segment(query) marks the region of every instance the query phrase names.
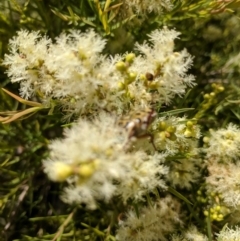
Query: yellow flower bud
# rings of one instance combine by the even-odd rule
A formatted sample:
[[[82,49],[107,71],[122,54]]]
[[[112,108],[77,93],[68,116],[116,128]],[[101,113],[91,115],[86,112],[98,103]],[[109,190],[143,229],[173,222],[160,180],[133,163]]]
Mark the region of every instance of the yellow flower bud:
[[[80,165],[78,168],[77,174],[82,177],[85,178],[89,178],[91,175],[92,177],[92,175],[96,169],[95,164],[94,166],[94,162],[89,162],[91,163],[85,163]]]
[[[217,205],[215,208],[216,211],[220,211],[221,210],[221,206]]]
[[[141,74],[139,78],[141,79],[139,80],[146,81],[147,80],[145,75]]]
[[[188,129],[186,129],[184,133],[184,135],[187,139],[188,138],[192,137],[192,132]]]
[[[174,126],[169,126],[166,131],[170,133],[175,133],[176,131],[176,127]]]
[[[151,89],[157,89],[159,85],[158,82],[154,81],[153,81],[149,83],[148,87]]]
[[[220,92],[222,92],[226,89],[222,86],[219,86],[217,90]]]
[[[216,96],[217,95],[213,92],[211,92],[210,95],[212,98]]]
[[[206,100],[210,98],[210,95],[209,94],[205,94],[204,97],[205,101]]]
[[[193,126],[193,122],[191,121],[187,121],[186,125],[188,128],[192,128]]]
[[[128,74],[128,77],[125,82],[127,83],[125,84],[129,84],[136,80],[136,78],[137,74],[133,72],[132,72]]]
[[[134,53],[131,53],[127,54],[125,58],[126,62],[130,63],[134,63],[133,62],[135,58],[135,54]]]
[[[120,62],[116,63],[116,69],[120,71],[121,72],[125,72],[127,68],[126,64],[122,61],[118,61]]]
[[[172,132],[169,138],[171,141],[175,141],[177,138],[177,136],[173,133]]]
[[[57,181],[61,182],[66,180],[69,176],[73,174],[73,169],[70,165],[60,162],[55,162],[54,165],[54,170],[55,174],[54,177],[54,181]]]
[[[209,143],[210,138],[206,136],[203,138],[203,142],[207,144],[208,143]]]
[[[219,222],[223,220],[224,216],[222,214],[218,214],[220,215],[217,215],[217,217],[216,221],[220,221]]]
[[[206,210],[203,212],[205,216],[208,216],[209,214],[210,213]]]
[[[124,90],[125,88],[125,84],[123,82],[119,82],[118,85],[118,89],[120,90]]]
[[[211,219],[213,220],[217,220],[218,216],[215,212],[214,214],[211,215]]]
[[[157,126],[158,124],[158,129],[161,130],[166,130],[167,126],[166,122],[162,121],[158,122]]]
[[[164,131],[163,131],[159,133],[158,136],[160,139],[160,140],[164,140],[162,141],[166,140],[166,136]]]
[[[217,86],[216,83],[212,83],[211,87],[214,88],[218,87]]]

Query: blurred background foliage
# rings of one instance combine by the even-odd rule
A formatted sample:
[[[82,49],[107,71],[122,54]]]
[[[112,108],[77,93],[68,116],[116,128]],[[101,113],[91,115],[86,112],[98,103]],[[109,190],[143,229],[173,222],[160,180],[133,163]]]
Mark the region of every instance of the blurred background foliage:
[[[90,27],[109,40],[106,49],[107,54],[123,53],[131,50],[136,41],[143,42],[149,32],[157,28],[161,28],[165,25],[182,33],[176,44],[176,50],[187,49],[190,54],[194,56],[194,64],[190,72],[195,75],[198,85],[189,91],[184,98],[176,98],[172,106],[177,109],[181,108],[192,107],[196,109],[188,114],[192,118],[197,116],[204,132],[211,128],[222,127],[231,122],[239,124],[240,115],[239,66],[236,61],[231,61],[240,51],[240,2],[236,0],[193,0],[173,0],[174,8],[159,15],[151,13],[144,16],[139,16],[133,13],[127,16],[122,9],[124,3],[120,1],[97,0],[1,0],[0,5],[0,59],[8,52],[8,41],[21,29],[36,30],[49,36],[53,39],[63,31],[74,28],[84,31]],[[48,181],[42,170],[41,160],[48,155],[47,145],[50,139],[62,136],[61,112],[47,116],[45,112],[40,112],[24,120],[0,125],[0,229],[1,233],[0,240],[114,240],[108,232],[108,230],[100,231],[113,221],[103,207],[93,213],[65,205],[59,198],[61,186]],[[0,112],[6,111],[23,110],[27,107],[18,103],[4,92],[0,90]],[[18,84],[9,84],[9,80],[5,74],[6,66],[0,66],[0,85],[18,95]],[[106,208],[112,212],[119,207],[115,204],[111,204]],[[225,88],[221,93],[216,90],[216,85]],[[204,229],[204,223],[200,228]]]

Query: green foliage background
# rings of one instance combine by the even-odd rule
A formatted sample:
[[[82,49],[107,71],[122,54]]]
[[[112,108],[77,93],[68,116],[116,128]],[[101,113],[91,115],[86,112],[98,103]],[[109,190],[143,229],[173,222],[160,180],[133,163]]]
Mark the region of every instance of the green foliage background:
[[[165,25],[182,33],[181,38],[176,43],[178,49],[186,48],[191,55],[195,56],[194,65],[191,71],[196,77],[198,85],[188,92],[184,99],[176,98],[173,106],[177,109],[191,107],[196,109],[188,114],[192,117],[198,114],[201,116],[200,122],[203,134],[210,128],[223,127],[230,122],[239,123],[240,114],[239,105],[239,67],[234,65],[230,71],[226,71],[224,67],[228,60],[239,52],[240,46],[240,1],[212,1],[208,0],[184,1],[175,0],[173,10],[158,16],[151,14],[144,19],[134,15],[126,18],[118,14],[121,7],[121,1],[65,0],[2,0],[0,4],[0,54],[1,60],[8,50],[7,46],[10,38],[14,36],[19,29],[37,30],[53,38],[57,36],[63,31],[74,28],[84,31],[91,27],[103,36],[108,39],[106,53],[114,54],[130,51],[135,41],[142,42],[150,31],[157,28],[161,28]],[[102,209],[94,212],[87,212],[80,208],[68,206],[59,199],[61,186],[49,181],[43,172],[41,160],[48,155],[47,145],[51,139],[62,136],[61,112],[50,116],[42,111],[28,118],[8,124],[0,124],[0,240],[115,240],[110,235],[106,235],[105,229],[109,223],[115,222],[105,213],[106,209],[114,212],[119,206],[113,203],[106,207],[102,204]],[[206,223],[197,217],[203,208],[196,200],[196,193],[191,193],[193,207],[186,207],[193,217],[188,221],[196,224],[206,234]],[[0,90],[0,112],[26,109],[25,105],[19,103]],[[0,66],[0,85],[18,95],[18,84],[9,84],[9,80],[5,74],[6,66]],[[224,86],[225,91],[218,95],[205,106],[204,94],[212,92],[212,84],[216,82]],[[224,224],[220,223],[214,226],[213,232],[218,232]]]

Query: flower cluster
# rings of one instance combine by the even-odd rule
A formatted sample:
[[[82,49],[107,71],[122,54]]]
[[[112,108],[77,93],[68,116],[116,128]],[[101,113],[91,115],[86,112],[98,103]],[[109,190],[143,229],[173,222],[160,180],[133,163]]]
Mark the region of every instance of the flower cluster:
[[[197,142],[200,137],[200,130],[199,126],[195,124],[191,121],[188,121],[185,117],[181,118],[177,118],[173,116],[167,117],[160,117],[153,123],[152,128],[152,132],[154,135],[154,142],[157,149],[164,151],[172,155],[179,153],[187,153],[194,156],[197,152]]]
[[[171,241],[196,241],[194,240],[199,241],[208,241],[208,238],[204,235],[199,232],[195,226],[191,226],[188,230],[181,235],[173,235]]]
[[[125,179],[120,182],[119,184],[117,193],[122,196],[124,202],[130,199],[135,201],[139,201],[144,200],[144,198],[149,192],[154,190],[157,188],[161,188],[161,190],[166,190],[167,188],[165,181],[169,173],[169,169],[164,163],[165,159],[165,155],[159,154],[151,155],[147,155],[143,152],[139,151],[133,155],[129,161],[130,166],[130,170],[126,174]]]
[[[240,199],[240,193],[239,189],[240,181],[239,177],[240,175],[240,166],[238,161],[239,157],[239,146],[240,142],[239,133],[240,135],[239,129],[236,125],[230,124],[226,127],[215,131],[213,130],[210,131],[210,136],[203,139],[206,145],[204,149],[206,153],[206,164],[209,174],[206,178],[206,188],[209,194],[215,195],[215,205],[209,210],[213,212],[210,215],[212,219],[221,221],[227,215],[231,217],[229,221],[233,224],[239,223]],[[214,210],[216,206],[218,210]]]
[[[63,34],[58,37],[54,43],[49,38],[40,36],[39,32],[29,32],[24,30],[20,31],[17,36],[10,41],[10,54],[6,55],[3,62],[8,68],[7,73],[12,82],[20,82],[21,86],[20,88],[21,96],[28,99],[36,95],[48,106],[61,105],[67,115],[92,113],[102,109],[110,111],[117,111],[120,113],[129,108],[138,110],[139,108],[150,107],[153,102],[169,103],[175,95],[183,95],[187,86],[194,86],[194,77],[186,73],[192,62],[191,56],[184,50],[180,52],[174,52],[174,40],[178,37],[179,33],[174,30],[170,30],[165,27],[162,31],[157,30],[152,32],[149,36],[150,44],[136,44],[136,50],[139,54],[137,57],[134,53],[112,56],[106,56],[101,53],[105,46],[106,41],[103,39],[92,30],[84,33],[72,30],[69,34]]]
[[[169,173],[166,177],[171,186],[175,187],[191,189],[193,185],[193,184],[197,182],[199,179],[201,175],[200,171],[202,168],[202,162],[200,158],[192,157],[188,157],[190,158],[180,158],[178,159],[176,158],[168,163],[169,169]]]
[[[58,181],[66,181],[70,184],[65,190],[63,198],[66,202],[71,203],[75,202],[85,204],[90,208],[94,209],[98,200],[109,201],[113,196],[120,195],[125,202],[129,199],[142,200],[143,196],[157,187],[167,188],[163,177],[168,174],[168,168],[163,165],[164,159],[164,155],[159,154],[155,155],[147,155],[144,151],[130,152],[126,152],[126,144],[128,141],[127,131],[116,124],[116,118],[102,112],[98,117],[91,121],[81,119],[70,129],[66,130],[64,139],[53,141],[50,145],[50,157],[44,163],[45,171],[51,180]]]
[[[175,187],[177,186],[181,188],[191,188],[192,184],[196,182],[200,176],[199,169],[202,163],[201,159],[198,156],[198,140],[200,137],[200,130],[199,126],[192,121],[188,121],[185,117],[178,118],[171,116],[166,117],[161,117],[155,120],[151,127],[151,131],[154,136],[154,143],[157,149],[161,151],[166,153],[166,155],[170,157],[175,155],[174,159],[167,162],[169,169],[169,174],[167,175],[167,179],[171,185]],[[181,156],[179,158],[175,156]]]
[[[228,164],[221,164],[213,161],[210,163],[208,163],[208,167],[209,175],[206,179],[207,186],[209,190],[209,192],[219,193],[225,205],[226,205],[235,209],[239,210],[240,204],[240,191],[238,187],[239,187],[240,183],[240,167],[239,163],[237,164],[230,163]]]
[[[240,228],[237,226],[235,229],[227,227],[225,227],[221,230],[219,234],[217,234],[217,241],[236,241],[240,240]]]
[[[126,8],[131,8],[132,10],[138,14],[143,16],[145,14],[154,12],[153,13],[161,14],[163,10],[163,9],[170,10],[172,9],[173,5],[171,2],[171,0],[149,0],[151,1],[143,0],[138,0],[130,1],[124,0],[123,3],[125,6],[126,4]]]
[[[132,0],[134,1],[123,0],[118,15],[119,19],[124,20],[129,20],[133,18],[134,18],[134,21],[128,21],[128,24],[134,27],[135,27],[140,24],[143,23],[144,20],[150,16],[156,15],[158,16],[164,14],[164,13],[172,10],[173,9],[173,5],[172,0]]]
[[[219,162],[231,162],[234,160],[238,159],[240,156],[240,132],[239,128],[235,125],[234,124],[230,124],[224,129],[220,129],[216,131],[211,130],[210,135],[211,133],[210,137],[206,137],[204,141],[209,145],[205,148],[205,152],[207,153],[207,157],[208,159],[212,159],[213,158]]]
[[[195,80],[194,76],[186,74],[188,70],[192,64],[192,58],[185,49],[180,52],[174,52],[174,39],[178,38],[180,33],[174,30],[170,30],[165,27],[160,31],[156,30],[149,34],[149,39],[152,44],[150,45],[146,42],[141,45],[136,43],[136,50],[143,54],[139,56],[135,60],[133,67],[133,71],[143,74],[139,76],[142,77],[146,86],[147,86],[149,90],[154,91],[153,101],[156,102],[160,97],[161,103],[169,103],[175,95],[183,95],[185,92],[187,86],[192,87],[195,85],[194,80]]]
[[[84,33],[76,31],[60,35],[54,42],[47,37],[43,37],[37,32],[20,31],[17,36],[10,41],[10,54],[5,56],[4,63],[9,67],[7,72],[12,82],[19,82],[21,96],[28,99],[37,96],[46,107],[61,106],[65,116],[77,116],[78,120],[68,129],[66,129],[63,138],[51,142],[49,146],[50,152],[49,156],[43,163],[45,172],[52,181],[65,182],[65,188],[62,198],[65,202],[84,205],[89,209],[96,209],[100,202],[108,202],[115,197],[119,197],[124,205],[134,202],[138,204],[141,212],[139,217],[133,211],[129,211],[126,220],[121,222],[116,236],[119,241],[124,240],[164,240],[174,230],[175,226],[181,224],[179,217],[179,203],[170,196],[159,199],[151,206],[150,196],[158,197],[159,190],[167,191],[169,185],[174,187],[189,188],[198,178],[197,140],[200,136],[199,128],[194,121],[189,121],[184,117],[180,118],[170,116],[156,118],[157,113],[153,106],[170,104],[175,95],[183,96],[186,88],[194,85],[194,76],[186,74],[192,63],[192,58],[185,49],[180,52],[174,52],[174,41],[180,34],[176,31],[165,28],[149,33],[149,42],[135,45],[135,52],[112,56],[102,55],[106,41],[92,30]],[[121,127],[119,118],[127,115],[131,117]],[[170,1],[162,1],[158,8],[169,7]],[[159,11],[159,9],[148,8],[141,11]],[[140,115],[140,110],[144,110],[144,115]]]
[[[174,229],[177,225],[181,224],[179,215],[180,209],[180,204],[174,199],[168,196],[162,199],[155,203],[155,205],[150,207],[143,207],[139,212],[140,214],[138,218],[134,211],[129,211],[126,215],[126,220],[120,220],[120,227],[117,232],[117,240],[122,241],[156,241],[161,240],[166,241],[166,235],[170,234]]]

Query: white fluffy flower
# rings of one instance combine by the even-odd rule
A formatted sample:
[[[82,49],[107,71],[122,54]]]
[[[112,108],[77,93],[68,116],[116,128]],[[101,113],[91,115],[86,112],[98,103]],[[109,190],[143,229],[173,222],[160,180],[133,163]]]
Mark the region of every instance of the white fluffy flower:
[[[10,78],[12,82],[21,82],[22,87],[20,91],[24,97],[28,98],[34,93],[35,89],[34,85],[38,80],[40,76],[38,70],[41,67],[48,55],[48,48],[51,44],[51,40],[46,37],[41,37],[39,33],[34,31],[30,33],[25,30],[21,30],[16,37],[14,37],[9,41],[10,54],[6,54],[3,62],[8,68],[7,73]]]
[[[208,162],[208,167],[209,175],[206,179],[207,187],[209,191],[210,192],[219,193],[225,205],[232,208],[239,209],[240,203],[240,188],[239,190],[240,182],[240,166],[239,164],[227,163],[219,163],[216,161]]]
[[[134,0],[130,1],[124,0],[123,3],[125,5],[128,7],[132,8],[134,12],[135,12],[138,14],[143,15],[147,13],[151,13],[152,12],[160,14],[162,13],[163,9],[170,10],[173,6],[171,2],[171,0]]]
[[[164,27],[161,31],[157,30],[153,31],[149,36],[151,44],[146,43],[146,42],[141,45],[136,43],[136,50],[143,54],[138,57],[131,68],[136,72],[145,75],[146,73],[150,73],[153,75],[153,79],[149,84],[149,88],[158,92],[158,94],[154,96],[157,99],[154,101],[159,101],[163,103],[169,103],[176,94],[180,96],[184,94],[187,86],[193,87],[195,78],[191,75],[187,75],[187,70],[191,67],[192,63],[192,57],[188,54],[186,50],[179,52],[174,52],[174,40],[181,34],[174,30],[169,30],[168,28]]]
[[[127,138],[127,133],[115,124],[115,118],[105,114],[101,114],[99,118],[96,118],[93,122],[82,120],[75,124],[72,128],[65,131],[65,138],[61,140],[55,140],[50,145],[50,157],[44,161],[45,172],[47,173],[50,179],[57,181],[63,181],[65,177],[69,183],[69,187],[66,190],[64,197],[65,201],[70,203],[74,202],[81,203],[85,203],[90,207],[94,207],[95,201],[98,200],[109,200],[114,194],[116,187],[114,182],[124,179],[129,168],[129,156],[124,152],[124,148]],[[67,167],[62,171],[64,165]]]
[[[202,162],[199,158],[194,157],[192,158],[184,158],[173,160],[170,162],[169,167],[169,173],[166,177],[170,184],[170,186],[184,188],[191,189],[194,184],[198,181],[201,174],[199,169],[200,169]]]
[[[217,234],[217,241],[239,241],[240,239],[240,229],[237,225],[235,228],[224,227],[220,232],[221,233]]]
[[[207,154],[207,158],[209,158],[213,157],[219,161],[223,161],[226,162],[235,160],[240,157],[240,132],[239,128],[235,125],[230,123],[226,128],[215,131],[212,130],[210,133],[211,135],[208,141],[208,145],[210,145],[204,150]]]
[[[150,107],[152,102],[169,103],[175,95],[183,95],[187,87],[194,85],[194,79],[191,75],[187,75],[187,70],[191,66],[192,60],[191,56],[184,50],[178,53],[174,52],[174,40],[178,37],[179,33],[174,30],[169,30],[165,28],[162,30],[157,30],[152,32],[149,36],[151,44],[136,44],[136,50],[141,53],[136,58],[135,54],[131,53],[135,57],[128,61],[129,54],[110,56],[106,56],[102,54],[106,41],[92,30],[83,33],[78,31],[72,31],[68,34],[61,34],[53,44],[49,38],[41,37],[38,32],[19,31],[17,36],[10,41],[10,54],[5,56],[3,63],[9,67],[7,72],[12,82],[20,82],[20,88],[21,96],[25,98],[29,98],[34,95],[38,96],[47,107],[52,106],[52,104],[60,106],[67,116],[94,113],[102,109],[110,111],[126,112],[130,109],[138,110],[142,108]],[[145,77],[150,74],[153,79]]]
[[[98,200],[108,201],[114,196],[118,195],[125,201],[132,199],[138,200],[143,198],[144,196],[158,187],[162,188],[166,188],[163,177],[168,173],[168,169],[162,164],[164,156],[160,154],[151,156],[141,151],[133,152],[126,152],[126,144],[129,140],[127,131],[116,125],[116,117],[103,113],[92,121],[80,120],[72,128],[65,131],[65,138],[61,140],[55,140],[50,145],[50,157],[44,161],[45,172],[48,174],[49,178],[55,181],[68,181],[69,185],[65,190],[63,197],[64,201],[71,203],[75,202],[80,204],[84,203],[90,208],[95,208]]]
[[[126,174],[126,178],[120,182],[118,188],[118,192],[122,197],[125,202],[129,199],[137,201],[143,200],[144,196],[157,188],[168,189],[164,180],[165,176],[169,174],[169,169],[162,164],[165,159],[164,155],[160,154],[152,155],[154,156],[149,156],[143,152],[136,152],[132,157],[130,161],[130,171]]]
[[[195,124],[190,121],[190,125],[185,117],[180,118],[172,116],[167,117],[161,117],[155,120],[152,126],[152,132],[154,135],[154,142],[157,149],[168,153],[171,155],[181,152],[186,153],[193,155],[197,154],[197,139],[199,139],[201,135],[199,126]]]
[[[203,234],[199,232],[195,226],[190,226],[186,232],[185,232],[181,235],[173,235],[171,239],[171,241],[208,241],[208,238]]]
[[[56,43],[53,44],[50,39],[40,36],[38,32],[30,32],[23,30],[18,32],[17,36],[10,40],[10,54],[6,55],[3,63],[9,67],[7,73],[13,82],[20,82],[21,86],[20,90],[21,94],[24,98],[29,98],[34,94],[42,98],[43,102],[49,102],[49,100],[54,99],[61,103],[64,109],[74,112],[82,111],[87,106],[92,104],[101,103],[97,97],[97,93],[102,85],[106,88],[105,80],[108,84],[108,78],[98,78],[101,72],[98,67],[101,62],[104,61],[104,56],[100,54],[103,51],[106,41],[103,39],[92,30],[85,33],[73,30],[68,34],[62,34],[56,39]]]
[[[136,213],[132,211],[128,211],[126,219],[120,222],[120,226],[117,232],[116,237],[118,241],[163,241],[167,240],[166,235],[170,234],[174,229],[175,225],[181,223],[179,216],[180,206],[178,202],[169,196],[160,200],[153,206],[141,208],[139,211],[139,217],[137,217]]]

